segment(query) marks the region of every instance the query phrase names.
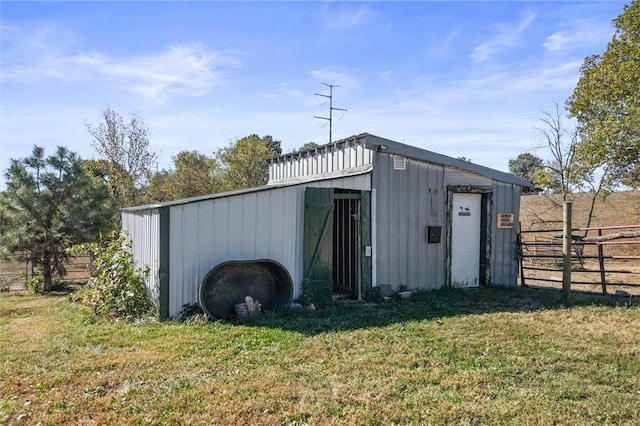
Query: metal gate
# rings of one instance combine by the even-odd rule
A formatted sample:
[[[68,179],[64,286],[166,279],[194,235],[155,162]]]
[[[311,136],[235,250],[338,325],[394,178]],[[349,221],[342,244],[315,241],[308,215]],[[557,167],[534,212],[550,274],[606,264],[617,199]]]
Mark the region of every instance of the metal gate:
[[[361,254],[360,197],[360,193],[335,193],[334,198],[334,224],[333,277],[334,281],[333,290],[334,294],[357,298],[359,294]]]
[[[363,294],[363,287],[367,288],[371,286],[371,263],[370,200],[368,191],[306,187],[305,192],[304,235],[304,278],[306,285],[312,287],[315,298],[322,303],[328,301],[334,296],[360,299]]]

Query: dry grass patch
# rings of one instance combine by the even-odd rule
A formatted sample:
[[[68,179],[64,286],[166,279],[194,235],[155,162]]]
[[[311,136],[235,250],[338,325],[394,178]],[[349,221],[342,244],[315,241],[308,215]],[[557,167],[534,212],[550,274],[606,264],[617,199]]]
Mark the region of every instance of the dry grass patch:
[[[444,290],[420,294],[410,300],[379,305],[342,303],[321,311],[272,313],[244,326],[225,323],[108,323],[94,320],[64,298],[0,297],[0,423],[20,424],[340,424],[637,424],[640,419],[640,308],[635,301],[576,296],[572,307],[564,308],[558,293],[519,289],[492,289],[475,291]],[[20,332],[28,318],[30,333]]]

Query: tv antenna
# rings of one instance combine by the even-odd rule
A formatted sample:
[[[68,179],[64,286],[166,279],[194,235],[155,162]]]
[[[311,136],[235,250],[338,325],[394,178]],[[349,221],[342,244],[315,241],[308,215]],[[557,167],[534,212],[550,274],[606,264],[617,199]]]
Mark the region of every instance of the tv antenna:
[[[329,144],[333,143],[332,142],[332,130],[333,112],[334,110],[346,112],[346,109],[338,108],[333,107],[333,88],[337,88],[341,86],[338,86],[325,83],[321,83],[329,88],[329,94],[324,94],[316,93],[313,95],[324,97],[329,99],[329,116],[327,117],[314,116],[314,118],[319,119],[325,120],[329,122]]]

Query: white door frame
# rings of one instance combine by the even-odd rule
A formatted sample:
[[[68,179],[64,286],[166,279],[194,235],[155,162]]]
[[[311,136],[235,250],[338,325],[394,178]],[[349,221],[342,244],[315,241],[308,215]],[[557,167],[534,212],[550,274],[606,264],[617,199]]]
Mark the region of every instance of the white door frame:
[[[490,255],[491,245],[490,241],[492,200],[492,188],[481,186],[449,186],[448,189],[447,252],[447,282],[449,286],[460,287],[474,287],[487,285],[491,282],[490,271]],[[479,219],[479,240],[476,248],[478,255],[478,264],[477,273],[475,282],[465,282],[455,283],[453,259],[453,219],[454,215],[458,215],[460,212],[453,211],[453,199],[455,194],[473,194],[479,197],[479,210],[475,219]]]

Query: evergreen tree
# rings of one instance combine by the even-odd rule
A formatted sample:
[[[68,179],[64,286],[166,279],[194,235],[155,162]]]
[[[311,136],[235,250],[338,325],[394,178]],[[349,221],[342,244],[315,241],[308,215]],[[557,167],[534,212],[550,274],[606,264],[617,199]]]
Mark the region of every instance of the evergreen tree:
[[[81,159],[74,153],[63,147],[58,147],[54,155],[46,157],[42,147],[35,146],[30,157],[19,160],[11,159],[11,164],[6,173],[7,189],[0,196],[0,208],[3,220],[0,245],[3,254],[19,254],[24,258],[31,259],[44,279],[44,291],[51,291],[54,276],[63,276],[66,272],[64,263],[70,256],[67,249],[76,244],[97,240],[100,233],[105,233],[111,231],[114,221],[114,211],[112,199],[106,186],[95,181],[86,170]]]

